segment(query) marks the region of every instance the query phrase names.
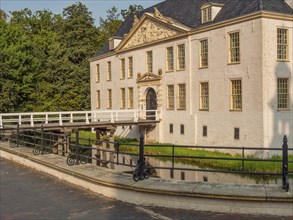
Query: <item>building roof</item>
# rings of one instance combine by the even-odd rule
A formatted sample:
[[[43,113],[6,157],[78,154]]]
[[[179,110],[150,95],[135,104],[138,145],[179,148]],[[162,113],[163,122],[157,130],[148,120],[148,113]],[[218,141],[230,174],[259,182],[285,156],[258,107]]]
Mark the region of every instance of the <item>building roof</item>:
[[[154,6],[158,9],[162,15],[168,17],[172,18],[190,28],[195,29],[208,25],[221,22],[257,12],[264,11],[284,14],[289,15],[293,15],[293,9],[284,2],[284,0],[167,0],[157,4],[146,9],[136,13],[138,19],[143,16],[144,13],[154,13]],[[201,6],[206,3],[211,3],[220,4],[224,5],[213,21],[202,24],[201,19]],[[122,37],[129,32],[132,26],[134,19],[133,15],[126,18],[126,19],[118,29],[114,36]],[[108,42],[106,42],[103,48],[97,52],[96,57],[110,52],[109,49]]]

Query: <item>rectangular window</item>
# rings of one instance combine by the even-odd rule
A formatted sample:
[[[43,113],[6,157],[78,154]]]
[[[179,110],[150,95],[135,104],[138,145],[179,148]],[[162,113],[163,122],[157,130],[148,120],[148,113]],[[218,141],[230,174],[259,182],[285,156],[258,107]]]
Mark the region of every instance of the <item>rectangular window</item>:
[[[173,124],[169,124],[169,133],[173,133]]]
[[[183,44],[179,45],[178,46],[178,70],[184,70],[185,68],[185,45]]]
[[[111,62],[107,62],[107,81],[111,81],[112,77],[112,73]]]
[[[234,128],[234,138],[235,140],[239,140],[240,138],[240,128]]]
[[[202,11],[202,23],[206,23],[205,22],[211,21],[211,7],[205,7],[207,8],[203,8]]]
[[[201,68],[208,67],[208,40],[204,40],[200,41],[200,66]]]
[[[289,109],[289,79],[287,78],[278,78],[277,90],[278,108],[280,110],[285,109]]]
[[[146,53],[147,57],[146,61],[147,63],[147,73],[153,73],[153,56],[152,51],[149,51]]]
[[[186,110],[186,88],[185,84],[179,84],[178,87],[178,109],[184,110],[185,108]]]
[[[98,63],[96,66],[96,83],[99,83],[100,81],[100,66]]]
[[[174,89],[174,85],[167,85],[167,109],[173,110],[175,108],[174,97],[175,99]]]
[[[120,107],[121,109],[125,109],[126,103],[125,105],[126,101],[125,88],[121,88],[120,95],[121,100],[120,103]]]
[[[231,89],[230,87],[231,92],[230,97],[231,95],[231,110],[242,110],[242,89],[241,80],[231,80]]]
[[[207,137],[207,126],[203,126],[203,137]]]
[[[174,69],[174,54],[173,47],[168,47],[167,50],[167,71],[173,71]]]
[[[229,34],[229,40],[230,38],[229,45],[229,63],[236,63],[240,62],[240,45],[239,32],[237,32]]]
[[[208,82],[203,82],[205,83],[200,83],[200,110],[209,110],[209,86]]]
[[[99,109],[100,109],[100,90],[97,90],[96,95],[97,95],[96,100],[96,108]]]
[[[125,59],[123,59],[125,58],[121,59],[121,63],[120,67],[121,69],[121,74],[120,79],[125,79]]]
[[[133,78],[133,57],[129,57],[128,60],[128,78]]]
[[[107,108],[110,109],[112,108],[112,90],[110,89],[108,89],[108,103]]]
[[[277,59],[280,60],[288,60],[288,31],[289,30],[285,29],[278,28],[277,31]]]
[[[184,134],[184,125],[182,123],[180,126],[180,134]]]
[[[128,109],[133,109],[133,88],[131,87],[132,88],[128,88]]]

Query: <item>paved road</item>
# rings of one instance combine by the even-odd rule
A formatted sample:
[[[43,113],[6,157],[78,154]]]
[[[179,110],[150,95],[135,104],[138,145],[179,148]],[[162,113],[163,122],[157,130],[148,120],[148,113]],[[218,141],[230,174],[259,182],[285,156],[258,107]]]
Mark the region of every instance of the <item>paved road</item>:
[[[19,165],[7,160],[0,158],[0,220],[17,219],[29,220],[34,219],[54,219],[58,220],[67,219],[83,219],[90,220],[94,219],[103,220],[125,220],[129,219],[146,220],[152,219],[175,220],[195,220],[245,220],[264,219],[268,220],[277,219],[289,219],[269,216],[252,216],[236,215],[201,212],[162,208],[136,206],[131,204],[125,203],[86,191],[75,186],[56,179],[48,175]]]

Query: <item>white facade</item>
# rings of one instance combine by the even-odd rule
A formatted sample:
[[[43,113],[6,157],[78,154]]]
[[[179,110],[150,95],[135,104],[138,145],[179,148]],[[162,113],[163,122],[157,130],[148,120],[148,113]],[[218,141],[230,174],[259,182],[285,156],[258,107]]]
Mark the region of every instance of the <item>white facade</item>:
[[[132,28],[115,50],[91,59],[91,110],[108,110],[108,94],[110,89],[112,94],[112,104],[111,109],[121,109],[121,88],[125,88],[125,108],[130,107],[128,98],[129,88],[133,88],[133,108],[146,109],[146,95],[151,87],[155,90],[157,97],[157,106],[160,113],[160,122],[153,131],[149,133],[148,138],[163,143],[212,146],[239,146],[268,148],[281,146],[283,136],[287,134],[289,147],[292,147],[293,131],[293,120],[292,51],[292,29],[293,25],[292,16],[278,15],[260,12],[217,24],[193,30],[159,14],[147,13],[134,23]],[[287,29],[287,50],[288,54],[286,60],[277,60],[277,28]],[[278,78],[286,78],[288,83],[288,109],[278,109]],[[241,109],[231,110],[231,80],[241,81]],[[240,48],[239,61],[231,63],[229,53],[231,33],[238,33]],[[200,64],[201,40],[208,40],[208,66],[202,68]],[[200,83],[208,83],[208,109],[202,110],[200,104],[201,100]],[[117,129],[116,135],[138,137],[138,129],[126,127]],[[167,91],[168,85],[174,85],[174,100],[175,106],[173,110],[169,110],[167,106],[168,95]],[[186,108],[179,110],[179,84],[185,84],[185,92]],[[168,47],[173,47],[174,57],[174,70],[168,72],[167,65],[167,51]],[[178,45],[184,45],[185,51],[185,68],[179,70]],[[152,74],[147,73],[147,51],[152,51]],[[128,78],[129,56],[133,58],[133,78]],[[122,63],[121,59],[125,59],[125,78],[121,80],[121,69]],[[111,80],[107,80],[109,62],[111,62]],[[97,106],[97,90],[100,94],[100,106]],[[99,69],[99,82],[96,81],[97,65]],[[203,126],[206,126],[207,134],[203,136]],[[239,130],[239,138],[235,136],[235,128]],[[173,127],[173,132],[170,132],[170,123]]]

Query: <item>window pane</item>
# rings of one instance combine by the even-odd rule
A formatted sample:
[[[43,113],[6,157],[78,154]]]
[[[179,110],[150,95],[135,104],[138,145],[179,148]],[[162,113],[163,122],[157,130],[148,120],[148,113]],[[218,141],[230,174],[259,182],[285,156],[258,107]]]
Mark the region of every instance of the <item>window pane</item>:
[[[237,33],[232,33],[228,36],[230,36],[230,44],[229,53],[230,59],[230,63],[240,62],[240,45],[239,36],[239,32],[235,32]]]
[[[186,109],[186,91],[185,84],[179,84],[178,87],[179,87],[178,102],[178,109]]]
[[[120,77],[121,79],[125,79],[125,59],[121,59],[121,76]]]
[[[278,102],[278,109],[288,109],[289,107],[289,82],[288,78],[278,78],[277,92]]]
[[[125,97],[126,99],[125,94],[125,88],[122,88],[121,91],[121,102],[120,106],[123,110],[125,107]]]
[[[128,108],[131,109],[133,108],[133,88],[128,88]]]
[[[107,79],[109,81],[111,81],[112,75],[111,62],[106,63],[108,64],[108,68]]]
[[[201,83],[200,86],[200,109],[203,110],[208,110],[209,108],[209,87],[207,82],[205,83]]]
[[[129,63],[128,70],[128,78],[132,78],[133,76],[133,58],[131,57],[128,58]]]
[[[152,51],[148,51],[147,54],[147,71],[148,73],[152,73],[153,71],[153,60]]]
[[[108,108],[112,108],[112,91],[110,88],[108,91]]]
[[[242,108],[242,95],[241,80],[231,80],[231,109],[234,110],[241,110]]]
[[[167,109],[174,109],[175,105],[174,100],[175,95],[174,92],[174,85],[168,85],[167,88]]]
[[[97,95],[96,102],[96,108],[99,109],[100,107],[100,92],[98,89],[96,95]]]
[[[174,62],[173,51],[173,47],[169,47],[168,49],[167,47],[167,70],[170,71],[174,70]]]
[[[280,60],[286,60],[289,58],[287,57],[288,51],[288,33],[287,29],[282,29],[278,28],[277,31],[277,59]]]
[[[200,67],[207,67],[208,65],[208,40],[204,40],[200,42]]]
[[[185,69],[185,46],[183,43],[182,45],[178,45],[178,69],[181,70]]]
[[[97,83],[100,82],[100,67],[98,63],[96,66],[96,81]]]

